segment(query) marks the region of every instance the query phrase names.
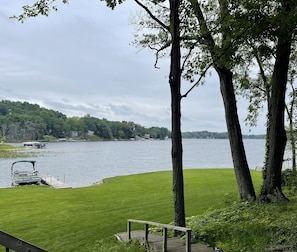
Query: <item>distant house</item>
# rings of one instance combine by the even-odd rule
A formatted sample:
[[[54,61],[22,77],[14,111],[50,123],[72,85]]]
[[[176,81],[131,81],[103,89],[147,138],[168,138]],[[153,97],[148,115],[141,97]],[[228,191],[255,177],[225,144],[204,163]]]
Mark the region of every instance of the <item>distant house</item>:
[[[87,135],[89,136],[93,136],[94,135],[94,131],[88,130]]]
[[[78,137],[78,131],[71,131],[70,133],[71,137]]]

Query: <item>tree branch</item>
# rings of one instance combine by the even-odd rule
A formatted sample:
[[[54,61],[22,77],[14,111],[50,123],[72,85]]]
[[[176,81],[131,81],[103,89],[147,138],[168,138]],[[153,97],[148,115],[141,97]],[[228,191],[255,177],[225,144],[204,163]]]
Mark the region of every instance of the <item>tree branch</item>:
[[[22,23],[24,23],[25,19],[29,17],[36,17],[40,15],[47,16],[48,16],[51,11],[57,11],[58,9],[56,5],[53,5],[56,0],[38,0],[32,5],[25,5],[21,8],[23,8],[23,13],[19,15],[18,16],[14,15],[11,17],[10,18],[16,19]],[[65,4],[68,3],[69,0],[61,0],[61,2]]]
[[[197,86],[202,79],[203,78],[204,78],[206,73],[213,64],[213,62],[211,62],[202,73],[199,78],[195,83],[185,94],[180,97],[182,98],[186,98],[189,93]]]
[[[138,0],[134,0],[136,3],[148,13],[150,17],[162,27],[168,31],[170,31],[170,27],[166,25],[160,20],[155,16],[152,13],[148,8],[139,1]]]
[[[155,68],[159,69],[159,67],[157,65],[159,58],[159,53],[163,50],[169,47],[170,46],[172,41],[170,40],[166,42],[163,46],[158,49],[153,47],[149,45],[149,47],[151,50],[155,50],[156,51],[155,56],[156,54],[156,59],[154,65]]]

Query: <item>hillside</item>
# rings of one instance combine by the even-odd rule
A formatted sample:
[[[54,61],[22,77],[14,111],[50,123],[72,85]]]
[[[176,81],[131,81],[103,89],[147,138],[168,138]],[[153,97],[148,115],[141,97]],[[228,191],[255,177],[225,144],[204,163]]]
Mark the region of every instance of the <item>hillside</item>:
[[[161,127],[153,127],[147,128],[136,123],[125,121],[120,122],[116,121],[109,121],[106,119],[101,119],[86,115],[83,117],[68,117],[63,113],[41,107],[39,105],[26,102],[2,100],[0,103],[0,137],[2,141],[12,142],[23,141],[33,141],[37,140],[50,141],[58,139],[91,140],[116,140],[139,139],[146,139],[150,138],[157,139],[164,139],[171,136],[171,132],[167,128]],[[182,138],[201,139],[228,139],[228,132],[221,133],[217,132],[201,131],[193,132],[182,132]],[[256,139],[264,139],[266,135],[244,135],[243,138]]]
[[[43,108],[36,104],[32,104],[27,102],[17,102],[2,100],[0,103],[0,121],[1,137],[2,141],[12,142],[17,141],[40,140],[49,141],[59,139],[92,140],[116,140],[138,138],[154,138],[163,139],[170,136],[170,132],[168,129],[161,127],[154,127],[146,128],[136,123],[124,121],[119,122],[96,118],[89,115],[82,117],[68,117],[64,114],[60,112]]]

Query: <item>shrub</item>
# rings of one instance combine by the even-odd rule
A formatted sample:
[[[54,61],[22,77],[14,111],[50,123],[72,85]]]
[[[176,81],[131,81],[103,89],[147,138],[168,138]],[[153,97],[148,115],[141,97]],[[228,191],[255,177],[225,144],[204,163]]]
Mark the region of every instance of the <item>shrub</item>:
[[[296,231],[297,219],[294,207],[291,202],[285,207],[279,204],[271,204],[267,205],[261,204],[248,204],[244,203],[234,204],[224,209],[217,210],[202,216],[194,216],[187,219],[188,226],[193,229],[193,239],[196,241],[205,241],[213,247],[217,247],[225,251],[260,252],[264,251],[268,248],[283,245],[289,245],[296,249],[297,245]]]
[[[282,171],[282,186],[291,186],[295,185],[296,187],[297,183],[297,175],[294,171],[290,169],[285,169],[287,170]]]

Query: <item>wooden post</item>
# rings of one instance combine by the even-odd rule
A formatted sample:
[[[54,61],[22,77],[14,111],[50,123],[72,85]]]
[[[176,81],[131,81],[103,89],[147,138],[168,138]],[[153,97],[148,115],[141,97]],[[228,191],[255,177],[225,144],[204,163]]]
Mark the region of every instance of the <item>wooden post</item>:
[[[147,250],[149,247],[149,238],[148,240],[149,232],[149,225],[153,226],[162,227],[163,229],[163,237],[162,252],[167,252],[168,242],[168,229],[180,231],[186,233],[186,247],[185,245],[186,252],[191,252],[191,229],[189,228],[176,226],[163,224],[149,221],[139,220],[129,219],[128,222],[128,236],[130,240],[131,238],[131,233],[129,236],[129,232],[131,232],[131,226],[130,226],[132,222],[144,224],[145,226],[144,230],[145,232],[143,239],[144,239],[145,247]]]
[[[146,222],[145,227],[145,248],[148,249],[149,248],[148,237],[148,232],[149,234],[148,228],[149,226]]]
[[[168,237],[167,233],[167,229],[165,226],[163,229],[163,252],[167,252],[167,235]]]
[[[127,228],[127,234],[128,240],[131,240],[131,223],[128,219]]]
[[[187,230],[186,233],[186,252],[191,252],[191,230]]]
[[[145,241],[148,242],[148,232],[149,234],[148,227],[150,225],[146,224],[145,224]]]

